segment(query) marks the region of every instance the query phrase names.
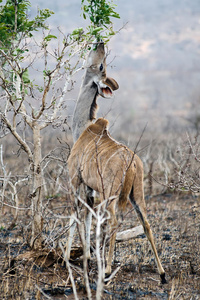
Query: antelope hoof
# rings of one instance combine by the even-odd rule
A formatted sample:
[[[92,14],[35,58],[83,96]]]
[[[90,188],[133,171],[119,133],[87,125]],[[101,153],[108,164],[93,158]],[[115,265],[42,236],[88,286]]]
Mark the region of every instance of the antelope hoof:
[[[161,274],[160,273],[161,283],[162,284],[166,284],[167,282],[165,278],[165,273]]]
[[[109,278],[109,277],[111,274],[105,272],[105,279]]]
[[[108,278],[110,276],[111,272],[111,266],[109,266],[107,265],[105,272],[105,277]]]
[[[86,258],[89,262],[91,260],[91,256],[90,255],[86,255]]]
[[[105,271],[104,284],[108,285],[107,284],[110,282],[110,278],[111,274],[110,273],[106,273]]]
[[[87,259],[87,264],[89,269],[90,268],[92,264],[91,259]]]
[[[106,266],[105,275],[105,279],[108,279],[111,274],[111,266],[109,265]],[[104,281],[107,282],[107,281],[108,280]]]

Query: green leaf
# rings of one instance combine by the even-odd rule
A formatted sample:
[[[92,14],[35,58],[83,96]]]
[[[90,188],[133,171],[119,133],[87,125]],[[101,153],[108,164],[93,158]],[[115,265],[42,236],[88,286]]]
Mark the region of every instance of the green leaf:
[[[30,83],[30,81],[28,69],[27,69],[23,72],[22,77],[23,82],[27,84],[28,83]]]
[[[78,28],[74,29],[71,35],[74,35],[79,34],[83,32],[83,27]]]
[[[101,27],[97,27],[95,28],[94,28],[92,32],[93,32],[93,34],[99,33],[98,32],[103,30],[103,28]]]
[[[54,35],[49,35],[51,34],[47,35],[44,39],[44,40],[49,41],[53,40],[51,39],[56,39],[58,38]]]

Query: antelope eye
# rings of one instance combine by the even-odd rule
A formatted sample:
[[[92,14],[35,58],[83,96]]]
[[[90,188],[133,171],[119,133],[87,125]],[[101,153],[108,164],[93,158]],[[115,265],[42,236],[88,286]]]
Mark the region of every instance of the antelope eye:
[[[103,65],[102,62],[99,68],[100,71],[104,70],[103,69]]]

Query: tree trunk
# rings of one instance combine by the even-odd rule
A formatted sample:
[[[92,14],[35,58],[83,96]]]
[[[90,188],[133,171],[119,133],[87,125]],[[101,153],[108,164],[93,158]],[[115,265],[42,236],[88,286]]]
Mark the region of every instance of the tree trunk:
[[[32,224],[32,235],[30,244],[34,249],[38,249],[41,248],[42,244],[42,231],[43,227],[42,208],[42,196],[43,192],[41,166],[41,161],[42,157],[41,152],[41,128],[37,122],[37,120],[33,125],[33,141],[34,145],[33,164],[33,192],[31,196],[32,200],[32,215],[33,219]]]

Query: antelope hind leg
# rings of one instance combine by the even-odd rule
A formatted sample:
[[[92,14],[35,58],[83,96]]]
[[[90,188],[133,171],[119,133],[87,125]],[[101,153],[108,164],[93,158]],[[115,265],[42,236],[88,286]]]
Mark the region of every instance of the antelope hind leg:
[[[145,218],[143,218],[144,222],[144,224],[142,224],[144,229],[144,231],[151,245],[154,255],[158,269],[160,275],[161,281],[162,284],[168,283],[167,282],[165,278],[165,272],[163,268],[159,258],[158,255],[154,240],[153,236],[152,231],[148,222]]]
[[[155,244],[152,232],[149,224],[146,217],[146,213],[142,212],[140,208],[137,204],[135,200],[132,192],[131,191],[130,198],[131,204],[132,204],[136,211],[140,221],[144,229],[144,231],[151,245],[154,255],[158,269],[159,275],[160,273],[161,282],[162,284],[167,283],[166,279],[165,278],[165,272],[160,261]]]

